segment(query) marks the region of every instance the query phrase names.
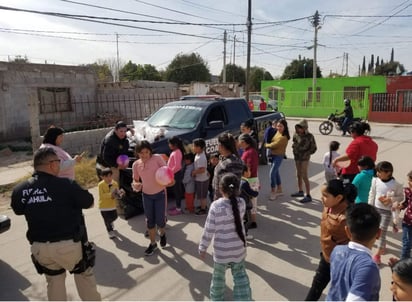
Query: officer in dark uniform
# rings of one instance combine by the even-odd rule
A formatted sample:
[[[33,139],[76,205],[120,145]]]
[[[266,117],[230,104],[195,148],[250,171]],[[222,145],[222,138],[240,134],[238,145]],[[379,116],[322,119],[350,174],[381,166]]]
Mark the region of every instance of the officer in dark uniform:
[[[65,282],[66,270],[74,274],[74,280],[81,300],[102,300],[97,290],[96,281],[91,267],[84,266],[83,245],[81,239],[85,237],[85,228],[82,216],[82,209],[93,207],[94,201],[93,196],[86,190],[82,189],[75,181],[57,177],[60,167],[60,160],[52,148],[47,147],[37,150],[34,156],[34,174],[31,178],[17,185],[13,190],[11,206],[16,215],[24,215],[28,225],[27,238],[31,245],[32,259],[39,273],[44,273],[48,284],[47,290],[48,300],[67,300]]]
[[[104,167],[109,168],[112,170],[113,179],[119,184],[119,170],[127,169],[127,166],[118,165],[117,160],[118,156],[123,154],[127,155],[129,147],[129,142],[127,138],[127,124],[122,121],[118,121],[115,126],[105,137],[102,142],[101,147],[101,152],[99,156],[98,163]]]

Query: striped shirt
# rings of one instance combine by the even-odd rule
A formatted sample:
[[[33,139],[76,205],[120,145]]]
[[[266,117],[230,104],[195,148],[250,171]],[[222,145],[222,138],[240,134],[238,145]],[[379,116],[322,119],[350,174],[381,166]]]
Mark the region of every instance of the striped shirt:
[[[218,263],[224,264],[232,262],[238,263],[244,260],[246,256],[246,248],[243,242],[237,234],[235,224],[231,203],[229,199],[222,197],[212,203],[205,223],[204,229],[199,246],[199,252],[205,252],[210,244],[211,240],[214,239],[213,244],[213,257],[215,262]],[[238,198],[238,204],[241,222],[245,212],[245,202],[242,198]],[[244,234],[243,222],[242,227]]]

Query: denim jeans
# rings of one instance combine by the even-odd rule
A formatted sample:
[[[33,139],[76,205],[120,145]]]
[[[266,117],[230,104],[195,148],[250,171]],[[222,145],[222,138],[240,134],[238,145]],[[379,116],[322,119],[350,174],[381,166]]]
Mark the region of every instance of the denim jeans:
[[[284,156],[282,155],[272,155],[272,159],[270,171],[270,176],[271,188],[275,188],[277,186],[281,185],[281,180],[279,170],[281,164],[284,158]]]
[[[345,117],[342,124],[341,128],[343,132],[343,135],[344,133],[345,135],[348,130],[350,124],[351,124],[353,119],[348,117]]]
[[[402,233],[403,231],[402,238],[402,246],[401,259],[410,258],[411,250],[412,230],[412,226],[404,223],[402,223]]]

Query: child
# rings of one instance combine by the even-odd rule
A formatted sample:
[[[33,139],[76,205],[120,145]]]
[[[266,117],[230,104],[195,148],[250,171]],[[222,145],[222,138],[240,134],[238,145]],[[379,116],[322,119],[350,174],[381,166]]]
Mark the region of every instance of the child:
[[[118,217],[116,207],[116,198],[121,198],[124,192],[125,191],[120,191],[117,182],[113,180],[112,170],[110,168],[106,168],[101,171],[101,176],[102,180],[98,183],[99,201],[99,208],[102,216],[110,239],[116,238],[114,231],[113,223]]]
[[[369,204],[374,206],[380,214],[382,218],[380,227],[382,231],[381,237],[378,242],[378,249],[373,258],[376,264],[381,264],[381,255],[384,254],[386,246],[386,234],[391,218],[391,210],[394,202],[398,201],[399,202],[403,200],[403,190],[402,185],[397,182],[392,175],[393,173],[393,167],[391,163],[386,161],[383,161],[378,163],[376,167],[377,177],[372,180],[371,188],[369,193],[368,202]]]
[[[201,259],[205,259],[207,249],[213,238],[213,249],[214,269],[210,289],[210,300],[215,301],[224,301],[225,279],[226,268],[230,268],[232,273],[234,285],[233,292],[233,300],[238,301],[245,300],[252,301],[249,279],[247,275],[245,267],[246,247],[246,242],[242,219],[245,213],[245,204],[244,200],[238,197],[240,181],[238,177],[232,173],[226,173],[221,178],[219,184],[219,188],[223,196],[212,203],[205,224],[204,229],[199,246],[199,254]]]
[[[367,203],[372,180],[375,174],[375,164],[371,157],[367,156],[362,156],[358,161],[358,168],[360,172],[355,177],[351,183],[357,188],[357,196],[354,203]]]
[[[412,301],[412,258],[405,258],[395,263],[392,268],[392,281],[391,290],[393,294],[393,301]]]
[[[332,164],[333,160],[339,156],[340,154],[336,151],[339,149],[340,143],[336,141],[331,141],[329,145],[329,151],[324,154],[323,159],[323,163],[325,172],[325,176],[326,182],[327,182],[338,177],[338,172],[339,172]]]
[[[195,152],[194,167],[192,174],[195,180],[195,191],[196,197],[200,202],[200,208],[196,211],[195,215],[205,215],[207,212],[207,195],[209,183],[209,177],[207,171],[207,159],[204,150],[206,146],[205,142],[202,138],[198,138],[193,141],[193,151]]]
[[[210,155],[209,162],[207,168],[207,169],[209,176],[209,180],[208,193],[210,201],[211,202],[213,201],[214,191],[213,189],[212,182],[214,175],[214,170],[216,166],[219,162],[219,155],[218,153],[214,153]]]
[[[183,159],[183,154],[185,153],[182,141],[179,137],[173,135],[168,141],[169,147],[172,151],[169,158],[167,162],[168,167],[172,170],[174,174],[175,184],[173,185],[173,189],[176,206],[168,211],[169,215],[173,216],[182,214],[181,204],[181,200],[183,196],[183,187],[182,183],[183,173],[182,165]]]
[[[192,178],[192,174],[194,167],[194,154],[192,153],[188,153],[184,155],[185,168],[184,166],[184,174],[182,182],[184,186],[185,192],[185,198],[186,208],[189,213],[194,213],[194,204],[195,186],[195,182],[193,176]]]
[[[134,191],[142,191],[144,212],[146,218],[146,222],[149,235],[150,243],[148,247],[145,251],[145,255],[148,256],[152,255],[157,248],[156,237],[156,224],[159,230],[160,240],[160,245],[162,248],[166,246],[167,241],[165,231],[166,219],[165,215],[166,209],[166,200],[165,187],[157,182],[155,176],[157,170],[161,167],[167,165],[161,155],[153,154],[151,145],[147,140],[142,140],[135,148],[136,155],[139,159],[134,162],[132,167],[133,175],[133,180],[132,187]]]
[[[379,238],[380,232],[379,226],[381,218],[377,210],[369,204],[361,203],[348,208],[346,216],[347,220],[347,224],[346,231],[351,241],[346,245],[336,246],[331,255],[331,286],[326,301],[379,301],[380,281],[380,276],[379,269],[371,257],[371,250],[377,238]]]
[[[317,148],[314,136],[308,130],[308,124],[307,120],[303,119],[299,123],[295,125],[295,133],[293,136],[293,142],[292,146],[296,169],[298,189],[296,193],[291,194],[291,198],[292,197],[305,197],[299,201],[302,203],[307,203],[312,201],[312,198],[310,194],[310,184],[308,176],[308,168],[311,155],[315,153]],[[304,196],[303,187],[303,183],[305,186],[306,196]]]
[[[407,174],[408,180],[408,187],[404,188],[404,201],[400,204],[400,208],[405,210],[403,219],[402,224],[402,248],[401,259],[410,258],[411,254],[412,240],[412,170]]]
[[[249,169],[250,174],[248,181],[251,186],[256,190],[260,187],[259,182],[258,173],[259,157],[258,153],[255,148],[255,142],[253,138],[248,134],[244,133],[239,136],[238,140],[241,147],[244,151],[241,158],[243,162]],[[257,228],[257,197],[251,197],[250,199],[253,206],[250,212],[250,218],[248,228],[252,229],[253,228]],[[277,188],[281,191],[278,195],[282,194],[281,188]]]
[[[321,231],[320,238],[321,248],[320,261],[317,269],[310,289],[305,299],[307,301],[315,301],[319,299],[330,280],[330,256],[333,249],[338,245],[348,244],[349,239],[345,231],[346,223],[346,210],[349,205],[353,203],[356,196],[356,188],[351,184],[344,186],[343,181],[338,179],[334,179],[322,186],[321,192],[322,194],[321,200],[324,207],[321,222]]]
[[[246,206],[246,212],[244,222],[245,220],[245,225],[246,239],[251,240],[249,239],[253,239],[253,236],[249,235],[248,234],[248,230],[249,222],[253,222],[251,210],[252,210],[254,206],[252,200],[252,199],[257,197],[259,193],[259,192],[251,188],[250,183],[249,185],[248,178],[249,180],[251,174],[250,170],[248,166],[244,165],[243,170],[243,172],[240,184],[240,197],[241,197],[245,200]]]

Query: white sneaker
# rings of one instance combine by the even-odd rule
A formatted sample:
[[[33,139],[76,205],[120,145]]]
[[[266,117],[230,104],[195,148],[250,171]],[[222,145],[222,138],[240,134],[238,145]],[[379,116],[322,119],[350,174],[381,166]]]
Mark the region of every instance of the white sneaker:
[[[114,232],[115,231],[109,231],[108,234],[110,239],[112,239],[116,237],[116,236]]]
[[[271,201],[276,200],[277,195],[275,195],[277,194],[272,192],[270,195],[269,200],[273,200]]]
[[[255,238],[251,235],[249,234],[248,235],[247,234],[245,238],[247,239],[245,240],[252,240]]]

